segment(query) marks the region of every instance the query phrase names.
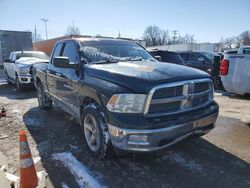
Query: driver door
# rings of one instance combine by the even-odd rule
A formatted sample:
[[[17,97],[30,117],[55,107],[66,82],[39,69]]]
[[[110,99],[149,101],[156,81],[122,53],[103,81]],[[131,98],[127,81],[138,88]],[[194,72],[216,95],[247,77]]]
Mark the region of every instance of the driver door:
[[[77,109],[76,106],[77,91],[74,87],[75,84],[79,79],[78,73],[76,69],[72,68],[56,68],[57,79],[56,88],[56,92],[59,96],[59,97],[67,107],[70,111],[70,113],[74,113],[75,114]],[[64,45],[62,55],[64,57],[68,57],[70,65],[71,64],[79,64],[80,57],[78,52],[77,45],[74,41],[68,41],[64,43]]]

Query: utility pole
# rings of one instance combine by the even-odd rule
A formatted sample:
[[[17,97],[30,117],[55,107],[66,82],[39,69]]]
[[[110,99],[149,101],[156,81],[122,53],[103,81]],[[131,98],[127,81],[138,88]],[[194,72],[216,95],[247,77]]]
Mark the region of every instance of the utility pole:
[[[173,35],[174,44],[175,44],[177,37],[178,32],[179,31],[176,30],[172,31]]]
[[[47,39],[48,39],[47,30],[47,23],[49,20],[50,19],[42,18],[41,17],[41,22],[42,20],[45,24],[46,38]]]
[[[119,40],[121,38],[121,34],[119,30],[118,35]]]

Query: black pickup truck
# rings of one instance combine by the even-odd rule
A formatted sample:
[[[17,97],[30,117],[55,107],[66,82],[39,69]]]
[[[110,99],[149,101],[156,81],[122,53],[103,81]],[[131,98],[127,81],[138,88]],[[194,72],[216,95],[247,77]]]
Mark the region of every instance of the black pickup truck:
[[[191,135],[202,135],[214,128],[219,109],[217,104],[213,99],[213,84],[210,75],[197,69],[174,64],[158,62],[142,47],[131,41],[100,38],[78,38],[60,41],[56,43],[49,64],[35,64],[34,69],[34,80],[37,90],[39,106],[45,110],[51,109],[52,105],[58,106],[75,117],[79,122],[82,128],[84,140],[90,153],[97,157],[104,157],[108,151],[128,151],[149,152],[163,149]]]

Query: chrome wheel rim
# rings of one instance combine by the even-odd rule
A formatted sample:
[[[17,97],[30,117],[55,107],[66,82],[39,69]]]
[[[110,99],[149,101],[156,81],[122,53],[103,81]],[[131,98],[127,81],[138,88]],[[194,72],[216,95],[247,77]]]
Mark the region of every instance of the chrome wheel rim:
[[[84,122],[84,133],[86,141],[90,149],[95,152],[99,149],[100,145],[100,134],[97,123],[95,119],[91,114],[87,114],[85,117]]]

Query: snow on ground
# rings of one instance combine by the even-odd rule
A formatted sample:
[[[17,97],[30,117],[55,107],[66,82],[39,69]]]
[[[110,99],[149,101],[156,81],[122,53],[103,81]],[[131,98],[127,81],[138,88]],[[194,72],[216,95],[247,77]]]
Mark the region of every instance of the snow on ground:
[[[38,163],[41,159],[41,157],[35,157],[34,159],[33,157],[34,164]]]
[[[75,176],[75,179],[79,186],[82,188],[88,187],[89,188],[100,188],[104,187],[92,176],[87,168],[74,157],[71,153],[67,152],[62,152],[64,153],[56,153],[52,155],[53,159],[60,161],[63,165],[69,169],[71,173]]]

